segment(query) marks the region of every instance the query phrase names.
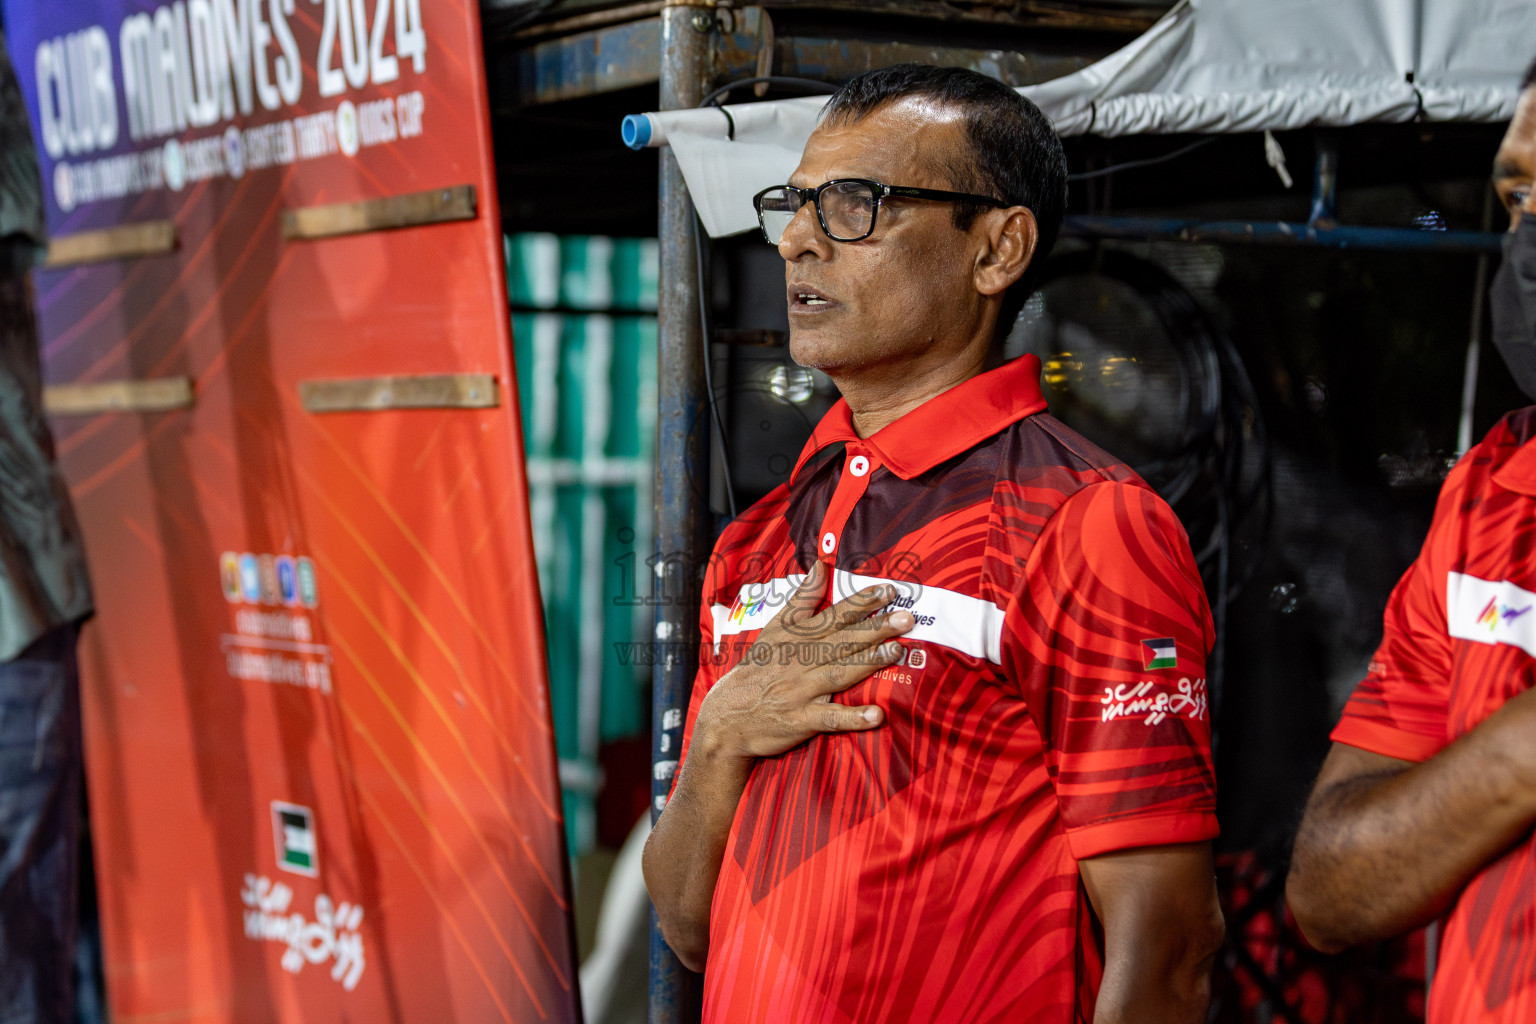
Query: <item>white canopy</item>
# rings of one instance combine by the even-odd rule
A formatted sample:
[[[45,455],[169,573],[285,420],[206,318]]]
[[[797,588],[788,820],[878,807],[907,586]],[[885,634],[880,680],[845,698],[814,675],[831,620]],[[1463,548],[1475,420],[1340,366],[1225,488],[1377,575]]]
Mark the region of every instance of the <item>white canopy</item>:
[[[1183,0],[1152,28],[1118,52],[1075,74],[1020,90],[1052,118],[1060,134],[1232,133],[1415,120],[1497,122],[1512,116],[1520,77],[1536,54],[1536,3],[1531,0]],[[762,188],[784,182],[795,167],[825,98],[808,98],[646,114],[636,130],[646,145],[671,144],[708,233],[716,238],[756,227],[749,197]]]

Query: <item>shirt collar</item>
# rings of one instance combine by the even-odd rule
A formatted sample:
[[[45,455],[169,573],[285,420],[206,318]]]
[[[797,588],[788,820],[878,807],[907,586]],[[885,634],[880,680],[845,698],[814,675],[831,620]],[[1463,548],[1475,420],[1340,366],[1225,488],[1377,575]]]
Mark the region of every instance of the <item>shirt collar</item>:
[[[1493,472],[1492,479],[1497,485],[1507,490],[1526,495],[1536,497],[1536,437],[1521,444],[1517,451]]]
[[[789,479],[793,482],[804,465],[820,450],[837,443],[857,445],[874,452],[880,463],[904,480],[913,478],[979,444],[1026,417],[1045,410],[1047,404],[1039,387],[1040,359],[1030,353],[971,378],[923,403],[867,438],[860,439],[853,429],[851,409],[840,398],[819,422],[802,451]]]

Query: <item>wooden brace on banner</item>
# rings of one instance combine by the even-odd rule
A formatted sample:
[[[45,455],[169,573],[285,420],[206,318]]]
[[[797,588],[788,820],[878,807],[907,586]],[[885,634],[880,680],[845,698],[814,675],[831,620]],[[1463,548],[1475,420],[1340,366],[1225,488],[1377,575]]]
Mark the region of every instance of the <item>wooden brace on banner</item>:
[[[282,213],[282,235],[288,240],[321,238],[422,225],[474,219],[477,211],[475,185],[467,184],[371,200],[287,210]]]
[[[48,386],[43,389],[43,406],[46,413],[53,416],[92,415],[107,412],[164,412],[190,408],[194,403],[192,379],[185,376],[163,378],[119,380]]]
[[[176,225],[171,220],[155,220],[121,225],[116,227],[59,236],[50,240],[45,265],[51,268],[172,253],[178,244]]]
[[[301,404],[308,413],[321,413],[450,408],[476,409],[493,408],[499,404],[498,386],[493,374],[461,374],[393,376],[347,379],[300,381],[299,388]]]

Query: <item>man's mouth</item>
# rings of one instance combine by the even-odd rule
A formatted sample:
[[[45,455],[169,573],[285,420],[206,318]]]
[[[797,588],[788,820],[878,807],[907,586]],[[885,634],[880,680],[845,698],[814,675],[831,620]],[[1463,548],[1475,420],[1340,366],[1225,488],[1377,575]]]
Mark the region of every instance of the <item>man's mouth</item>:
[[[836,303],[816,289],[803,286],[791,286],[788,290],[790,312],[811,312],[828,309]]]

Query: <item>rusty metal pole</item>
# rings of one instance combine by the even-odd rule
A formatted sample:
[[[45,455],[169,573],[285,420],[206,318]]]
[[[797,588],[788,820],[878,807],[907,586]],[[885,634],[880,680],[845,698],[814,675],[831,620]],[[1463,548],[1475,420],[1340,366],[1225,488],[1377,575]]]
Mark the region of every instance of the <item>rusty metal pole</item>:
[[[676,769],[683,722],[697,665],[699,580],[710,550],[708,468],[709,420],[704,371],[705,347],[700,319],[695,211],[676,160],[668,147],[660,151],[658,417],[654,486],[656,555],[652,594],[657,597],[653,678],[653,823],[665,804]],[[717,19],[712,2],[672,2],[663,10],[659,109],[692,108],[702,100],[710,80],[710,52]],[[698,1024],[701,977],[686,969],[661,937],[653,910],[651,914],[649,1024]]]

